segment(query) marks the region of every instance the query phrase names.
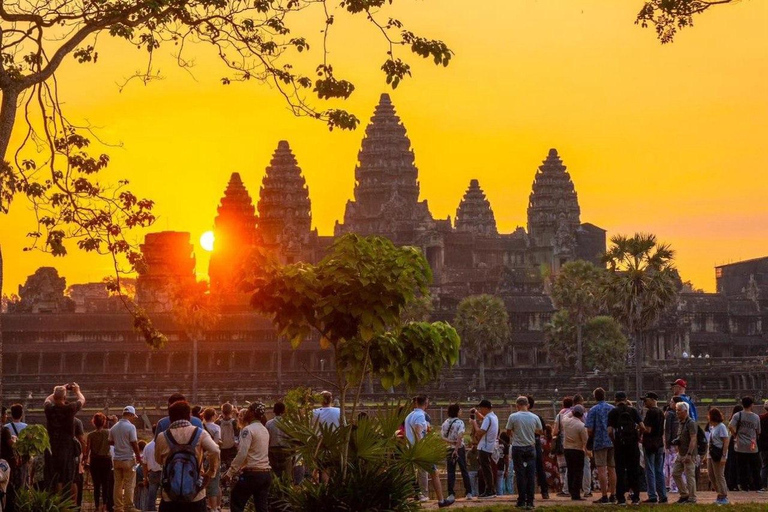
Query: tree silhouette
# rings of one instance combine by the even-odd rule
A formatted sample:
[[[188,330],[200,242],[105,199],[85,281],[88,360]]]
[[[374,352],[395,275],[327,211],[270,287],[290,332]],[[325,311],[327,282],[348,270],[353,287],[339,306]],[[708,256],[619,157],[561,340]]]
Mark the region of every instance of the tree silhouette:
[[[509,340],[509,331],[508,316],[505,305],[499,297],[484,294],[464,298],[459,304],[454,320],[454,325],[462,341],[462,347],[467,355],[477,360],[479,366],[480,386],[484,391],[486,387],[485,372],[485,360],[488,355],[498,354]]]

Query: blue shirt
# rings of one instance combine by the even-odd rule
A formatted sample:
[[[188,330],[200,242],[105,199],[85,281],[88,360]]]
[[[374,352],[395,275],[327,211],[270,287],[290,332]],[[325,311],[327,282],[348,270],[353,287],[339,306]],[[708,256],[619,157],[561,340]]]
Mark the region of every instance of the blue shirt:
[[[691,418],[695,421],[697,421],[698,417],[696,408],[693,402],[689,396],[685,394],[681,395],[680,396],[681,400],[689,405],[689,414]]]
[[[155,438],[156,440],[158,435],[168,429],[171,423],[170,418],[166,416],[157,422],[156,429]],[[192,417],[190,421],[191,425],[201,428],[203,428],[202,421],[196,417]]]
[[[593,451],[612,448],[613,444],[608,434],[608,415],[614,406],[604,401],[600,401],[589,410],[586,422],[586,427],[591,430],[594,440]]]

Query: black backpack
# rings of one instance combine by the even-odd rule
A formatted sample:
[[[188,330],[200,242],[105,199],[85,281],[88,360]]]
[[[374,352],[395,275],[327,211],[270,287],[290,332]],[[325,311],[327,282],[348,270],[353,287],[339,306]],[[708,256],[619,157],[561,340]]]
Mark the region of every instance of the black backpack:
[[[637,443],[639,438],[638,437],[637,425],[629,407],[623,407],[620,409],[615,432],[615,440],[619,446],[630,446]]]
[[[698,455],[703,457],[707,452],[707,446],[708,444],[706,438],[705,433],[701,427],[697,425],[697,451]]]

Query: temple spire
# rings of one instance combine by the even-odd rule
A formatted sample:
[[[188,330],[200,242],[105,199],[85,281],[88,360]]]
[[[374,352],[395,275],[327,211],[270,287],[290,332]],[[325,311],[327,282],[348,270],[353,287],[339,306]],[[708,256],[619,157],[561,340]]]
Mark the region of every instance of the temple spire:
[[[468,188],[457,209],[455,226],[458,231],[470,232],[474,232],[479,234],[494,235],[498,234],[495,217],[490,204],[479,184],[478,179],[472,179]]]

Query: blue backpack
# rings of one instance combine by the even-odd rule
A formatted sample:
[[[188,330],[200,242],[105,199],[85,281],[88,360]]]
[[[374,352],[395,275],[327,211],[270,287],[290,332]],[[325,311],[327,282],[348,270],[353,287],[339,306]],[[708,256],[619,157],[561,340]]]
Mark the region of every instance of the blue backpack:
[[[198,427],[188,444],[179,444],[174,438],[169,428],[164,433],[170,449],[162,470],[162,487],[170,501],[191,503],[202,488],[201,466],[197,459],[196,448],[202,434],[202,429]]]

